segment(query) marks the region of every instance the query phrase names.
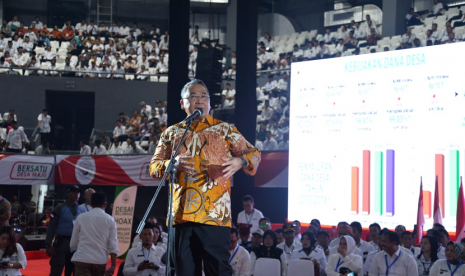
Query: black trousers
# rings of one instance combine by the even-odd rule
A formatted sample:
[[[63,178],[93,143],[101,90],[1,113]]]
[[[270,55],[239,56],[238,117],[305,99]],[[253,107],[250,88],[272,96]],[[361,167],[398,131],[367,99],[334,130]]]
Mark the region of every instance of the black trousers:
[[[64,275],[69,276],[74,275],[74,263],[71,262],[71,259],[74,253],[70,251],[70,237],[66,237],[61,239],[61,241],[58,245],[54,245],[55,250],[56,254],[52,256],[49,263],[50,265],[50,272],[49,276],[61,276],[64,268],[65,270]]]
[[[214,226],[196,223],[186,223],[175,226],[175,241],[176,273],[177,276],[202,276],[202,264],[205,276],[232,276],[232,269],[228,263],[230,256],[229,250],[230,242],[230,228],[226,227]]]

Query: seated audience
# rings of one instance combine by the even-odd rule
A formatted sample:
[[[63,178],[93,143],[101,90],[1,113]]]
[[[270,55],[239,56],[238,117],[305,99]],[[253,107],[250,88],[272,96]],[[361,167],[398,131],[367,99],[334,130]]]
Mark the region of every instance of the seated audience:
[[[354,239],[350,236],[346,235],[339,238],[339,246],[337,250],[338,253],[330,255],[328,261],[325,271],[328,276],[337,276],[346,274],[352,272],[356,273],[358,275],[362,275],[363,260],[361,256],[355,254],[356,245]]]
[[[263,244],[253,250],[250,255],[251,261],[251,266],[250,275],[253,275],[256,261],[261,258],[267,258],[276,259],[280,261],[281,265],[281,275],[284,276],[286,275],[287,268],[286,261],[287,263],[286,255],[282,249],[277,248],[277,239],[276,234],[271,230],[269,230],[264,233]]]
[[[296,259],[312,261],[314,265],[315,272],[319,271],[320,275],[323,274],[327,265],[327,260],[323,249],[317,246],[317,242],[314,236],[314,234],[309,231],[307,231],[302,234],[301,243],[302,241],[302,250],[295,249],[292,255],[292,259]]]
[[[0,268],[4,275],[21,275],[20,269],[25,269],[27,264],[26,256],[23,248],[16,240],[15,229],[10,226],[3,226],[0,230],[0,252],[2,252],[2,263],[0,264]],[[3,260],[9,260],[4,264]]]

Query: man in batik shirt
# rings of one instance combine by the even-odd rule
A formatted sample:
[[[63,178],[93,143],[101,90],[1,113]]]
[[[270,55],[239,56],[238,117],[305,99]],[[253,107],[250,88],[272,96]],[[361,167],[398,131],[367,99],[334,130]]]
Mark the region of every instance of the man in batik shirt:
[[[232,270],[228,263],[230,256],[229,252],[231,219],[230,192],[231,194],[230,179],[234,173],[241,169],[247,174],[255,175],[260,159],[260,153],[231,125],[213,118],[209,115],[210,107],[210,96],[207,88],[201,80],[193,80],[185,85],[181,93],[181,107],[189,116],[197,109],[203,110],[203,114],[195,119],[176,158],[177,170],[173,194],[173,214],[176,233],[175,237],[176,259],[176,276],[183,276],[202,275],[202,264],[206,276],[231,276]],[[155,178],[161,178],[169,162],[172,150],[176,147],[186,129],[186,124],[176,124],[163,132],[150,165],[150,173]]]

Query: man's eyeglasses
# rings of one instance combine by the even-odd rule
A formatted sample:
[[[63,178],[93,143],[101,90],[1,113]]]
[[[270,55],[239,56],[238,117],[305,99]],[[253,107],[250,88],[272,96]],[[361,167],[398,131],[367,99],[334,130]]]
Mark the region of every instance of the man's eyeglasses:
[[[196,100],[201,99],[201,100],[205,100],[210,98],[210,96],[206,96],[204,95],[200,96],[192,95],[187,98],[183,98],[186,99],[192,100],[192,99]]]
[[[259,225],[260,228],[265,228],[270,226],[269,223],[266,223],[262,225]]]

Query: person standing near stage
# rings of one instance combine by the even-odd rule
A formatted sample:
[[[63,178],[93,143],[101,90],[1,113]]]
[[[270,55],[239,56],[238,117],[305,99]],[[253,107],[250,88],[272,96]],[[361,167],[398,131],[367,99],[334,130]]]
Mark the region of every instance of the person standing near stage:
[[[91,200],[93,208],[92,210],[81,215],[76,219],[70,243],[70,247],[71,251],[76,251],[73,255],[72,260],[75,266],[75,274],[78,276],[99,276],[104,275],[109,254],[111,257],[111,265],[108,270],[108,274],[112,275],[116,266],[116,258],[119,252],[118,246],[116,226],[114,218],[104,212],[107,205],[107,199],[105,194],[101,192],[97,193],[93,192],[91,196]]]
[[[230,194],[231,190],[230,179],[241,168],[247,175],[254,175],[260,162],[260,152],[249,143],[238,131],[235,127],[227,123],[215,119],[209,115],[210,108],[210,96],[207,88],[201,80],[194,79],[186,84],[181,92],[181,107],[189,116],[197,109],[201,109],[204,113],[195,119],[177,158],[177,170],[173,194],[173,209],[174,223],[176,232],[175,239],[176,254],[175,258],[176,276],[195,275],[202,275],[202,264],[206,276],[216,276],[231,275],[232,271],[228,263],[229,258],[231,217]],[[178,143],[186,130],[185,125],[176,124],[163,132],[150,165],[150,173],[155,178],[162,177],[170,158],[172,149],[176,148],[174,141]]]
[[[71,261],[73,254],[70,250],[70,243],[75,221],[79,215],[85,212],[78,204],[80,193],[80,189],[76,184],[68,188],[66,193],[68,200],[64,203],[57,206],[52,214],[52,218],[48,227],[45,243],[46,250],[46,254],[51,257],[50,262],[51,270],[49,276],[61,276],[63,271],[63,266],[65,269],[65,276],[70,276],[74,274],[74,265]]]
[[[84,193],[84,197],[86,201],[86,202],[78,206],[80,206],[86,212],[88,212],[93,209],[91,201],[91,197],[95,192],[95,190],[91,188],[87,188]]]

